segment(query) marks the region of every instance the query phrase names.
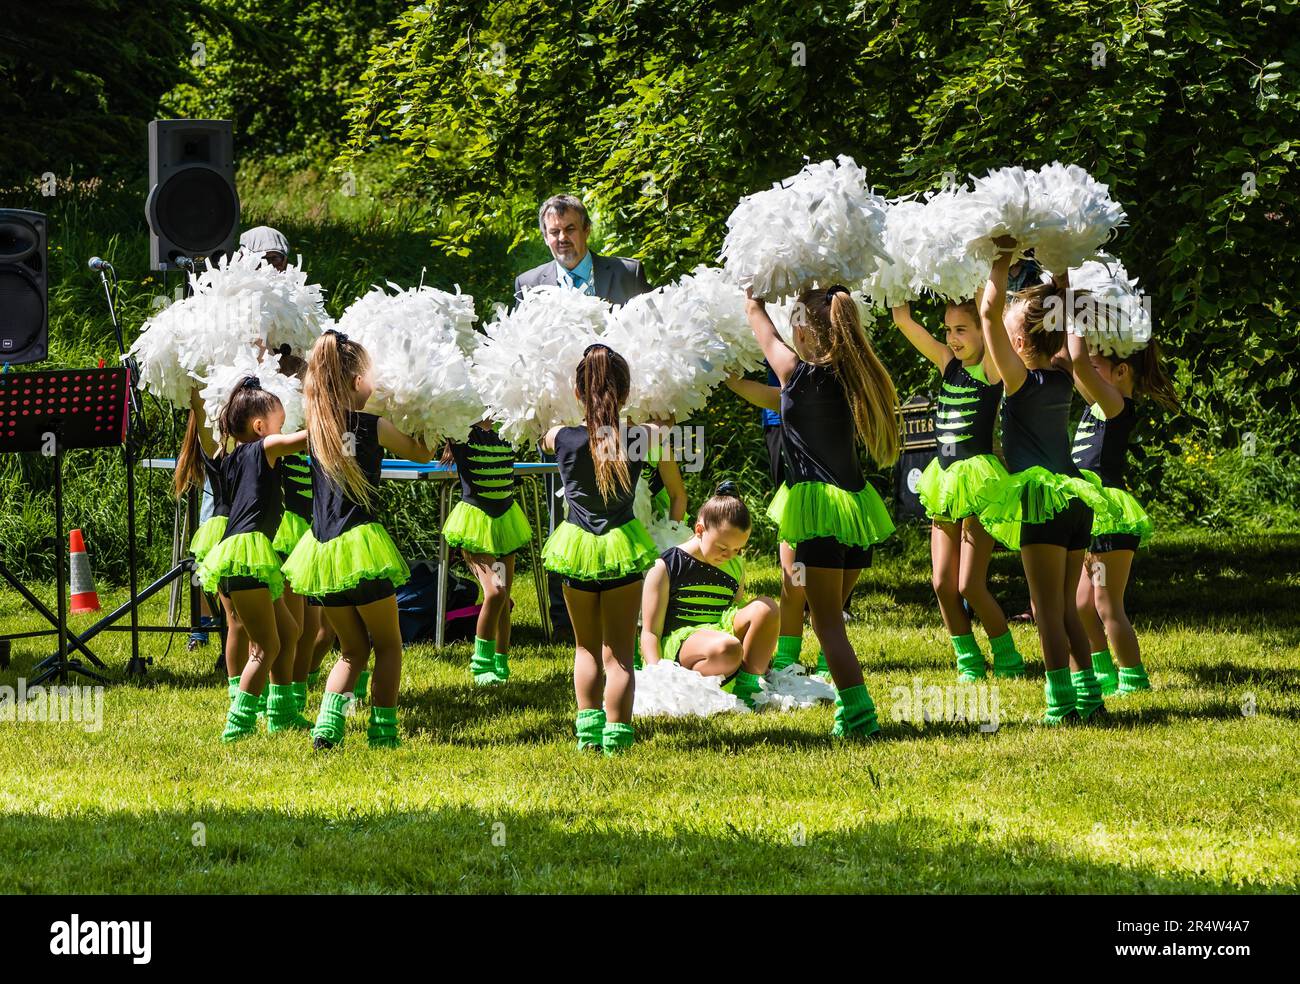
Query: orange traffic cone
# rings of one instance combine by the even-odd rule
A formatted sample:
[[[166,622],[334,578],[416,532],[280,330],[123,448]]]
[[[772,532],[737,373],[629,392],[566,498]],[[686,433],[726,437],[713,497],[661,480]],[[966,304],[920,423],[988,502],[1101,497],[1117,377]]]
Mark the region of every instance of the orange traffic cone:
[[[73,528],[70,532],[70,555],[71,593],[70,612],[74,614],[100,611],[100,604],[81,530]]]

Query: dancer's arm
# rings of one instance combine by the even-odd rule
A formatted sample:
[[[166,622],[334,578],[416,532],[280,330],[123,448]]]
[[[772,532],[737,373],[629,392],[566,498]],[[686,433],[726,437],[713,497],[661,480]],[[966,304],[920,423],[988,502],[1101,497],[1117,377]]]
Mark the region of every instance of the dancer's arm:
[[[759,407],[780,412],[780,391],[779,387],[746,378],[737,374],[729,378],[725,382],[726,386],[743,399],[752,404]]]
[[[1112,419],[1124,411],[1124,395],[1115,387],[1103,379],[1092,364],[1089,355],[1086,339],[1070,331],[1067,338],[1067,344],[1071,359],[1071,367],[1077,389],[1090,405],[1095,404],[1099,405],[1106,419]]]
[[[908,302],[890,309],[894,323],[916,350],[939,368],[941,373],[945,370],[950,360],[955,357],[951,349],[937,339],[913,317]]]
[[[1004,384],[1004,392],[1009,396],[1018,391],[1027,379],[1028,371],[1012,345],[1004,321],[1004,316],[1009,266],[1015,247],[1015,240],[1011,237],[999,237],[995,242],[1000,251],[993,265],[979,304],[981,328],[984,335],[985,345]]]
[[[669,581],[667,569],[664,561],[659,559],[647,574],[643,588],[642,609],[641,654],[645,664],[650,665],[659,662],[661,658],[660,647],[669,594]]]
[[[799,358],[785,343],[780,337],[767,311],[763,300],[752,296],[752,288],[746,288],[746,311],[751,329],[768,363],[783,385],[798,367]]]
[[[433,452],[425,446],[423,442],[403,433],[385,418],[381,417],[377,421],[377,434],[379,442],[383,447],[397,456],[421,464],[430,462],[433,458]]]

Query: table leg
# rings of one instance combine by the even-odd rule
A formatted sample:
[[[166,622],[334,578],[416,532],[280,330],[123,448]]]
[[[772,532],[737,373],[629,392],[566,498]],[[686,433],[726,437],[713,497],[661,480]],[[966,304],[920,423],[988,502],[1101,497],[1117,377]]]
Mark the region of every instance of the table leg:
[[[533,507],[533,535],[529,542],[529,551],[543,635],[546,644],[552,642],[552,629],[549,611],[549,598],[546,581],[546,574],[541,562],[541,553],[538,546],[542,537],[542,517],[538,495],[538,483],[536,477],[531,477],[529,483]]]
[[[447,518],[450,496],[450,482],[440,482],[439,497],[438,570],[437,622],[435,632],[435,645],[440,649],[445,645],[445,623],[447,607],[447,594],[449,582],[449,547],[443,532]]]

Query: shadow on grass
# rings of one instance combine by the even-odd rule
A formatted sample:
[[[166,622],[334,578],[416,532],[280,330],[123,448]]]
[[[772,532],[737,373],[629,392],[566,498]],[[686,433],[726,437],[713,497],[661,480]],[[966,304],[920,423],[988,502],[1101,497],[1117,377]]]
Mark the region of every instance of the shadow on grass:
[[[676,828],[669,834],[628,829],[630,819],[576,802],[571,809],[527,811],[455,808],[352,812],[344,816],[305,811],[292,816],[279,809],[235,809],[198,806],[190,811],[105,812],[62,818],[11,813],[0,815],[0,839],[7,847],[0,868],[0,891],[25,894],[172,893],[370,893],[607,892],[611,893],[842,892],[1209,893],[1292,890],[1074,858],[1062,850],[1059,839],[1021,833],[992,840],[978,824],[945,822],[921,815],[880,822],[865,817],[848,830],[803,833],[798,813],[730,819],[710,830]],[[631,781],[635,764],[593,758],[575,765],[608,783]],[[68,852],[69,843],[87,845],[86,851]],[[196,824],[202,824],[201,842],[196,845]]]

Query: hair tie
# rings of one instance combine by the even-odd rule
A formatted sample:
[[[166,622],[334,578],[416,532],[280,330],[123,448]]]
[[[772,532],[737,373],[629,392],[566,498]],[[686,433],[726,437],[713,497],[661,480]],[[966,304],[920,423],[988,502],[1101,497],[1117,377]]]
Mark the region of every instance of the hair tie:
[[[608,345],[598,342],[590,344],[584,351],[582,358],[585,359],[590,352],[598,348],[608,351],[612,351]]]
[[[335,335],[338,344],[344,344],[348,343],[349,339],[348,335],[336,329],[330,328],[325,331],[326,334],[331,334]]]
[[[714,496],[728,496],[740,498],[738,487],[734,481],[729,480],[725,480],[719,483],[714,492]]]
[[[262,386],[258,377],[254,376],[247,376],[242,379],[237,389],[261,390]]]
[[[828,304],[832,303],[832,300],[835,294],[842,292],[846,294],[851,293],[846,286],[836,284],[826,289],[825,296],[825,302]]]

